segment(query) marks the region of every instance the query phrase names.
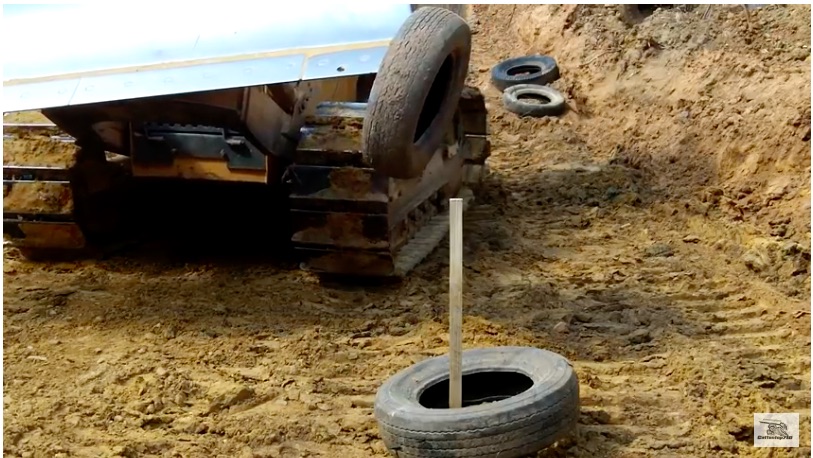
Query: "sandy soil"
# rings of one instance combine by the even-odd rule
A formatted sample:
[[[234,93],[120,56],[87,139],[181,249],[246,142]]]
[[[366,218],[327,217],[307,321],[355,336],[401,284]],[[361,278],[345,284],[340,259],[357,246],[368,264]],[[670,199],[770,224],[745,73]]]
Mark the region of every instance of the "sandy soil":
[[[488,95],[494,149],[489,180],[479,204],[466,216],[465,346],[532,345],[559,352],[572,360],[582,387],[582,413],[575,437],[548,454],[559,456],[810,456],[810,143],[810,6],[773,6],[750,12],[724,6],[688,11],[660,11],[635,27],[626,27],[611,8],[598,6],[483,5],[474,8],[475,34],[472,80]],[[187,258],[145,251],[94,262],[31,264],[6,249],[4,267],[4,456],[202,456],[267,457],[289,456],[356,457],[387,456],[371,413],[375,390],[389,375],[422,359],[445,352],[447,249],[442,246],[401,285],[372,287],[320,286],[313,277],[282,264]],[[558,119],[520,119],[502,109],[498,92],[488,85],[488,71],[498,60],[528,52],[548,53],[558,58],[563,77],[553,85],[565,93],[572,110]],[[801,450],[769,450],[752,448],[754,412],[799,412],[802,419]]]

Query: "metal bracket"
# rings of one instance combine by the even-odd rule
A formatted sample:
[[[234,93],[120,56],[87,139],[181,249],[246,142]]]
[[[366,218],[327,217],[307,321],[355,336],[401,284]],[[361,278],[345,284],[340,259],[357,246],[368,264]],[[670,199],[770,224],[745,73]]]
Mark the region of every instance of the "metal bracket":
[[[235,130],[214,127],[167,124],[145,123],[140,131],[134,131],[135,160],[141,162],[164,163],[171,163],[175,156],[185,156],[210,159],[225,159],[231,169],[265,170],[265,155],[245,137]]]

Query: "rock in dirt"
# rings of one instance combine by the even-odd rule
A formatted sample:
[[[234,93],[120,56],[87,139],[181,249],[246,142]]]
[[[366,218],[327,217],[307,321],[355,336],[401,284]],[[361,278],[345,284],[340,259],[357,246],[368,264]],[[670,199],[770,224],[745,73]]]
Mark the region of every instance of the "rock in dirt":
[[[209,398],[211,399],[209,407],[209,413],[225,409],[241,403],[253,397],[255,392],[250,388],[240,384],[228,382],[214,384],[209,390]]]
[[[688,235],[681,240],[686,243],[695,243],[695,244],[700,242],[700,237],[696,235]]]
[[[190,415],[178,417],[174,420],[171,425],[174,430],[191,434],[195,433],[198,425],[198,420],[194,415]]]
[[[751,270],[756,273],[764,272],[769,266],[768,261],[759,253],[752,250],[744,254],[742,258],[742,262]]]
[[[648,329],[639,329],[634,331],[627,336],[627,340],[630,345],[635,345],[645,343],[651,341],[652,337]]]
[[[655,243],[647,248],[645,251],[645,257],[669,257],[674,255],[674,250],[669,244],[665,243]]]
[[[374,398],[371,396],[356,396],[351,401],[351,407],[356,408],[372,408],[374,404]]]
[[[249,380],[261,381],[265,381],[269,379],[270,375],[270,371],[267,367],[261,366],[257,366],[255,367],[239,367],[232,369],[232,373],[242,378]]]

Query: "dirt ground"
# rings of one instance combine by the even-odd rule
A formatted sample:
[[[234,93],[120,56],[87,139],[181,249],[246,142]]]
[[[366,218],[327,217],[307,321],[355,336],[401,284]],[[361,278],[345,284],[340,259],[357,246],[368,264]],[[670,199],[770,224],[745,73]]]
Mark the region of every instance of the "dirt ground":
[[[493,140],[492,174],[478,203],[466,216],[465,346],[531,345],[556,351],[571,359],[581,384],[582,414],[575,436],[542,456],[760,456],[810,456],[810,6],[771,6],[749,12],[735,5],[659,10],[636,26],[625,25],[610,6],[484,5],[474,7],[475,44],[471,79],[488,97]],[[387,377],[419,360],[446,352],[447,248],[443,245],[401,285],[362,288],[319,285],[312,276],[284,265],[196,259],[145,251],[98,261],[33,264],[6,248],[4,260],[4,456],[387,457],[371,412],[375,391]],[[553,85],[565,94],[571,110],[560,118],[522,119],[501,109],[500,94],[488,84],[490,67],[502,59],[527,53],[547,53],[557,58],[563,77]],[[753,412],[798,412],[802,418],[801,449],[754,449]]]

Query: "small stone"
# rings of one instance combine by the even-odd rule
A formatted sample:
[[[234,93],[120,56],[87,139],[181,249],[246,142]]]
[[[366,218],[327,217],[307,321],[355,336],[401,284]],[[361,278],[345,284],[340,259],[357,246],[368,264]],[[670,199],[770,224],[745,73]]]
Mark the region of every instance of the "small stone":
[[[356,397],[351,400],[351,407],[358,408],[372,408],[374,404],[374,399],[363,397]]]
[[[801,245],[795,242],[788,241],[783,244],[781,249],[783,256],[787,257],[791,257],[797,254],[802,252],[803,249]]]
[[[577,312],[573,314],[573,321],[581,323],[588,323],[592,321],[592,317],[588,314],[583,312]]]
[[[225,409],[254,397],[254,392],[251,388],[235,383],[230,383],[226,382],[217,384],[211,387],[209,391],[209,396],[213,399],[210,401],[209,412],[212,412]]]
[[[121,415],[117,415],[112,419],[117,422],[122,422],[124,419],[125,418]]]
[[[749,251],[742,256],[742,262],[751,270],[756,273],[762,272],[768,268],[768,262],[759,254],[753,251]]]
[[[569,330],[568,324],[563,321],[561,321],[554,325],[553,329],[552,329],[554,333],[561,334],[567,333]]]
[[[142,354],[146,352],[146,349],[142,347],[137,350],[137,353]]]
[[[50,345],[54,345],[55,346],[61,344],[61,341],[57,339],[52,339],[54,340],[50,340],[49,343]]]
[[[394,326],[389,329],[389,334],[393,336],[401,336],[406,334],[410,331],[405,327],[401,326]]]
[[[165,376],[168,372],[167,369],[166,369],[162,367],[159,367],[155,369],[155,373],[160,377],[161,377]]]
[[[648,342],[652,340],[652,337],[647,329],[640,329],[633,332],[627,336],[628,342],[632,345],[640,344]]]
[[[687,236],[683,238],[683,242],[688,243],[699,243],[701,239],[700,238],[699,236],[693,235],[687,235]]]
[[[80,423],[80,415],[78,414],[71,414],[67,416],[66,415],[65,422],[69,425],[75,427]]]
[[[93,351],[97,354],[100,354],[102,352],[102,348],[98,348],[98,347]]]
[[[266,367],[260,366],[249,368],[238,368],[234,371],[241,377],[249,380],[264,381],[268,380],[270,376],[270,370]]]
[[[101,316],[96,316],[95,318],[94,316],[93,322],[97,324],[102,322],[103,321],[103,317]]]
[[[787,194],[788,184],[783,182],[775,183],[769,186],[766,192],[767,200],[779,200]]]
[[[197,418],[191,415],[179,417],[172,422],[172,428],[181,432],[190,433],[194,433],[197,427]]]
[[[655,243],[647,248],[645,251],[645,256],[650,257],[669,257],[674,255],[674,251],[671,246],[665,243]]]

